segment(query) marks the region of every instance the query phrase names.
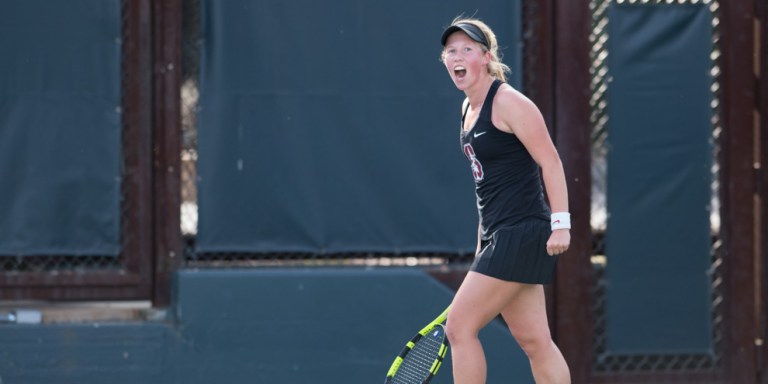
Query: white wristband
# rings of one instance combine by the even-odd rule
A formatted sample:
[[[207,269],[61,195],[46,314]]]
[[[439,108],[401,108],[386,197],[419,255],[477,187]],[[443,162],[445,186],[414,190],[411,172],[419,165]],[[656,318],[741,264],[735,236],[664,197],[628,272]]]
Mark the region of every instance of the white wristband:
[[[564,229],[570,229],[571,227],[570,217],[570,213],[566,212],[556,212],[551,214],[551,230]]]

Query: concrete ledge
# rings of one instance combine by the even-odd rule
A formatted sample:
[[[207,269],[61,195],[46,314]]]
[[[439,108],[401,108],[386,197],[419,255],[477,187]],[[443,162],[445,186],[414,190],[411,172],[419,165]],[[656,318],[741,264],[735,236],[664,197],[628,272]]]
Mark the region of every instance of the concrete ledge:
[[[35,325],[0,324],[0,382],[33,384],[144,383],[269,383],[292,384],[317,383],[353,384],[382,382],[389,366],[406,341],[450,303],[453,292],[421,270],[413,268],[264,268],[236,270],[182,270],[176,275],[173,321],[135,321],[136,313],[146,313],[145,304],[127,303],[74,304],[46,309],[47,323]],[[495,321],[481,332],[489,367],[488,382],[533,383],[526,358],[504,326]],[[452,383],[449,359],[433,383]],[[120,323],[115,313],[123,313],[131,320]],[[111,319],[105,323],[93,320],[101,316]]]
[[[4,322],[15,322],[10,320],[21,312],[38,312],[40,317],[40,324],[53,324],[107,322],[131,322],[164,320],[166,310],[153,309],[149,301],[90,302],[47,302],[32,301],[28,302],[0,302],[0,319]],[[22,323],[17,317],[16,322]]]
[[[237,368],[257,382],[304,383],[310,382],[365,383],[381,381],[395,356],[410,337],[445,308],[455,293],[419,268],[268,268],[240,270],[185,270],[178,273],[177,321],[187,340],[197,351],[211,357],[202,363],[185,365],[184,369],[212,378],[231,375],[233,370],[224,368],[227,362],[250,357]],[[488,382],[503,382],[532,383],[528,361],[506,328],[498,322],[493,322],[481,332],[489,365]],[[435,383],[451,383],[451,363],[447,361]],[[344,371],[344,379],[339,377],[339,371]]]

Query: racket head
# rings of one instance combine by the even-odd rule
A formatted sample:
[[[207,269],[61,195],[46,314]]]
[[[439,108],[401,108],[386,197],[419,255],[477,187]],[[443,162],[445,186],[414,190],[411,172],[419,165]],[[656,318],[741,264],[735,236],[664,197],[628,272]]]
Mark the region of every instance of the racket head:
[[[449,346],[444,327],[441,323],[431,323],[410,340],[395,361],[388,374],[385,383],[394,384],[427,384],[438,371],[447,352]]]

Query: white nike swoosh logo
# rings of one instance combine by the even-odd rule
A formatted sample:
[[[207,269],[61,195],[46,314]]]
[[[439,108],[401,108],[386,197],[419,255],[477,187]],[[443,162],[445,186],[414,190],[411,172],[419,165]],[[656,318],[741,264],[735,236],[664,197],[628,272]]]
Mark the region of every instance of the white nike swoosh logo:
[[[486,131],[482,132],[477,133],[479,132],[477,132],[473,133],[473,137],[476,138],[488,132]]]

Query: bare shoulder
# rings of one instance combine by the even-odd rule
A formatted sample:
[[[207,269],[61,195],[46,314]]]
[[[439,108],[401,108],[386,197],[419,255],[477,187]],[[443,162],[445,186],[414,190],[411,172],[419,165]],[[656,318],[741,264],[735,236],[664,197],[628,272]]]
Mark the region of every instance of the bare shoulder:
[[[541,118],[540,112],[536,105],[526,96],[508,84],[502,84],[497,92],[493,102],[493,108],[492,119],[495,126],[502,130],[510,133],[514,133],[522,128],[520,123],[529,121],[532,119],[536,120]]]

